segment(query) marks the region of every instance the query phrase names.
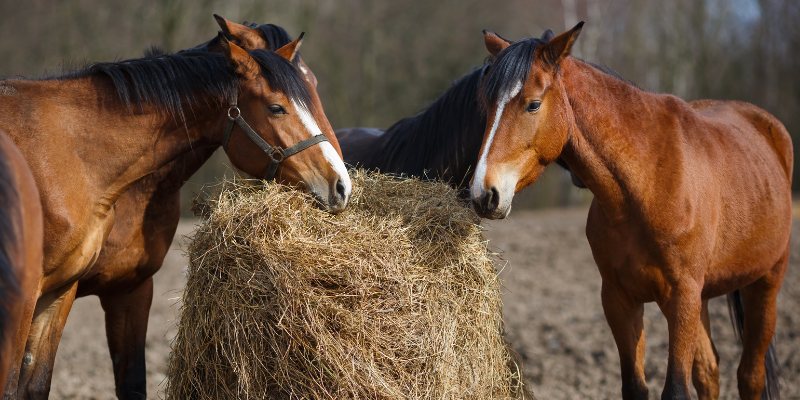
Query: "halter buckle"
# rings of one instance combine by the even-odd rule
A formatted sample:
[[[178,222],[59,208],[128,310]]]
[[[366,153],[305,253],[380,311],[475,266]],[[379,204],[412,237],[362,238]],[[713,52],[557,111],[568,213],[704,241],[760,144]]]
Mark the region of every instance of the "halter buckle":
[[[229,120],[233,121],[235,120],[241,116],[241,112],[237,105],[231,105],[227,111],[227,116]]]
[[[278,164],[282,162],[285,158],[285,155],[283,149],[279,147],[273,147],[271,151],[267,153],[268,157],[272,160],[273,163]]]

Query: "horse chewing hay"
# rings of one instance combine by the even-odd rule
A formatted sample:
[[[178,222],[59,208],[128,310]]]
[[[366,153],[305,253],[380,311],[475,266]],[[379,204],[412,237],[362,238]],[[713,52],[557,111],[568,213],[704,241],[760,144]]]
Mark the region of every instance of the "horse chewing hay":
[[[225,183],[214,197],[203,204],[205,218],[189,249],[190,263],[181,316],[168,370],[167,397],[177,399],[282,398],[480,399],[531,398],[520,385],[520,372],[504,342],[499,281],[475,214],[458,199],[455,191],[442,183],[428,183],[354,171],[351,203],[341,215],[332,215],[316,208],[308,195],[270,183],[265,190],[233,182]]]

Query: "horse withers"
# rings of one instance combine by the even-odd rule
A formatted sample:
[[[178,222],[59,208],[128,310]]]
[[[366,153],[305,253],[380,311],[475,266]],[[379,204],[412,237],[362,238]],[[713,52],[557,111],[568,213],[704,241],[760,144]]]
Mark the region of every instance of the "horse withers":
[[[41,194],[44,213],[44,265],[40,293],[25,293],[35,298],[36,307],[26,343],[16,343],[27,350],[11,375],[5,391],[10,397],[43,398],[48,394],[54,357],[63,327],[80,283],[89,275],[117,218],[116,203],[128,189],[142,182],[168,193],[176,183],[153,178],[168,168],[184,168],[183,160],[198,161],[222,145],[234,166],[255,177],[271,177],[283,183],[300,187],[316,198],[320,206],[337,213],[345,207],[350,193],[350,182],[331,129],[315,91],[294,63],[300,41],[296,40],[274,51],[258,50],[248,52],[233,43],[221,40],[222,54],[202,50],[155,55],[141,59],[93,65],[82,71],[40,81],[20,80],[2,82],[13,89],[13,98],[0,97],[0,124],[28,160]],[[116,305],[104,301],[104,309],[115,317],[107,320],[107,332],[121,332],[147,315],[138,302],[125,303],[127,297],[140,299],[152,294],[151,268],[136,267],[120,271],[105,271],[95,275],[95,282],[107,283],[102,293],[117,293]],[[128,354],[125,345],[141,346],[144,337],[131,338],[140,342],[120,341],[109,336],[120,398],[144,398],[142,370],[135,359],[118,363],[120,354]],[[179,173],[168,172],[159,176],[178,179]],[[135,194],[127,204],[137,204]],[[120,376],[125,384],[120,392]],[[147,202],[147,194],[138,200]]]
[[[773,115],[745,102],[704,100],[687,102],[670,95],[648,93],[589,64],[570,56],[570,50],[583,24],[546,42],[532,37],[512,44],[489,32],[485,36],[486,46],[497,59],[481,87],[489,118],[471,188],[472,199],[479,213],[490,218],[507,217],[514,193],[534,182],[548,164],[559,160],[594,194],[585,231],[602,278],[602,304],[620,355],[623,399],[647,399],[644,363],[643,303],[656,302],[667,319],[669,331],[669,358],[663,399],[690,398],[689,387],[693,383],[701,400],[719,397],[717,355],[710,336],[707,299],[729,293],[737,324],[742,323],[743,352],[738,371],[738,387],[742,399],[778,398],[777,364],[770,344],[775,332],[777,295],[788,263],[791,216],[792,144],[787,130]]]

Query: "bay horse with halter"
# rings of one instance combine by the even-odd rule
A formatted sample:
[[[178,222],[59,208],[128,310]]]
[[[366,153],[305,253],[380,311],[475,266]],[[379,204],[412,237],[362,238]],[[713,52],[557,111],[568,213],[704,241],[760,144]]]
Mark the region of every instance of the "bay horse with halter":
[[[602,278],[602,305],[620,354],[623,399],[646,399],[648,395],[644,372],[643,302],[656,302],[667,319],[669,332],[669,358],[662,399],[689,399],[692,380],[701,400],[719,397],[717,355],[710,336],[707,299],[729,293],[736,325],[741,327],[743,351],[737,375],[740,397],[749,400],[778,397],[777,364],[771,345],[776,323],[776,300],[788,262],[791,215],[792,145],[787,130],[773,115],[745,102],[704,100],[687,102],[673,96],[645,92],[568,54],[583,23],[546,43],[533,37],[512,44],[490,33],[485,35],[486,47],[497,59],[481,87],[489,118],[471,188],[472,200],[480,214],[493,219],[507,216],[514,193],[536,181],[547,164],[559,160],[594,194],[585,231]]]
[[[115,221],[94,265],[78,282],[77,296],[98,295],[105,314],[107,339],[113,365],[117,396],[122,399],[142,397],[146,392],[145,344],[150,306],[153,294],[153,275],[162,267],[163,261],[172,242],[180,219],[180,188],[211,156],[219,146],[210,145],[187,152],[136,182],[122,194],[115,204],[116,215]],[[270,49],[275,51],[293,40],[282,27],[271,24],[254,25],[236,23],[214,15],[226,39],[247,50]],[[298,51],[292,61],[310,86],[317,87],[316,78]],[[222,52],[222,38],[216,37],[187,51]]]
[[[34,311],[34,302],[26,301],[25,294],[36,291],[42,274],[43,224],[39,192],[28,164],[16,146],[4,132],[0,131],[0,221],[0,377],[5,377],[21,358],[23,350],[14,344],[27,337],[27,326]],[[0,379],[0,394],[5,386],[5,381]],[[0,84],[0,90],[9,89]]]
[[[154,55],[140,59],[93,65],[82,71],[41,81],[3,81],[13,94],[0,96],[0,124],[27,159],[41,193],[45,232],[43,276],[35,293],[25,293],[36,306],[27,341],[16,343],[16,348],[25,347],[25,354],[9,375],[5,394],[12,397],[47,398],[55,353],[65,321],[80,284],[87,283],[83,293],[118,293],[118,298],[103,302],[104,308],[115,315],[107,320],[107,332],[120,332],[130,328],[130,322],[146,320],[147,310],[136,309],[142,302],[125,304],[127,294],[134,297],[151,290],[152,265],[128,265],[124,271],[92,270],[117,220],[117,200],[130,195],[127,212],[146,221],[146,231],[161,234],[146,244],[156,247],[175,231],[168,221],[160,232],[155,218],[161,213],[171,216],[168,206],[141,207],[136,200],[144,202],[170,198],[179,176],[222,145],[232,163],[245,173],[303,187],[325,208],[334,213],[344,209],[351,187],[337,144],[316,92],[294,62],[300,42],[299,38],[274,51],[262,50],[247,51],[220,38],[221,53],[200,50]],[[114,360],[117,383],[125,383],[118,395],[125,398],[143,398],[143,376],[136,360],[125,360],[123,365]],[[138,356],[120,347],[131,343],[109,339],[112,354]],[[143,345],[144,336],[132,338],[136,346]],[[127,260],[136,260],[136,254],[125,254]],[[126,237],[139,241],[139,232]],[[141,192],[127,192],[137,185]],[[150,251],[132,248],[130,253]]]
[[[385,130],[362,127],[337,129],[335,133],[342,149],[344,161],[351,165],[392,174],[445,181],[468,196],[468,188],[476,165],[486,123],[486,117],[479,100],[478,91],[482,78],[491,67],[491,58],[486,63],[454,82],[448,90],[417,114],[398,121]],[[540,38],[546,41],[553,37],[553,32],[547,29]]]

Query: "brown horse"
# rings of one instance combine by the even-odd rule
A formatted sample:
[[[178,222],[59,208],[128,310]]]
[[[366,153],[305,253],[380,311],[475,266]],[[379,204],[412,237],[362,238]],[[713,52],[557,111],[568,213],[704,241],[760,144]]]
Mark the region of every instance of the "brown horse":
[[[105,313],[107,337],[115,378],[117,396],[122,399],[143,397],[146,392],[145,342],[153,287],[152,275],[160,269],[176,231],[180,215],[180,188],[209,158],[218,147],[209,145],[184,154],[136,182],[120,196],[115,205],[116,213],[115,221],[96,262],[78,283],[77,296],[98,295]],[[221,17],[215,16],[227,38],[246,50],[277,49],[293,41],[284,29],[272,24],[248,26],[228,21]],[[293,61],[311,86],[316,87],[316,78],[298,53]],[[216,37],[210,41],[194,48],[192,51],[222,52],[220,37]],[[338,153],[338,143],[331,141]]]
[[[15,145],[4,132],[0,131],[0,211],[0,377],[5,377],[22,357],[23,348],[14,345],[20,341],[24,342],[35,307],[35,299],[24,294],[37,292],[42,273],[43,223],[39,192],[27,163]],[[5,387],[5,380],[0,380],[0,391]]]
[[[300,41],[296,40],[273,52],[262,50],[247,52],[235,44],[219,40],[224,54],[195,50],[168,55],[158,54],[143,59],[93,65],[84,71],[45,81],[6,81],[14,95],[0,97],[0,123],[28,159],[37,183],[42,190],[44,230],[48,238],[44,246],[44,276],[18,380],[13,371],[5,392],[11,396],[46,398],[54,357],[63,326],[81,279],[94,283],[98,292],[115,293],[117,298],[102,302],[105,309],[114,315],[106,320],[110,331],[122,332],[146,316],[135,300],[152,291],[150,264],[119,271],[92,269],[115,222],[117,200],[136,184],[152,188],[151,192],[130,193],[127,204],[144,213],[139,215],[157,235],[171,236],[169,224],[160,231],[154,218],[169,208],[135,206],[138,201],[171,200],[156,194],[169,192],[176,185],[172,168],[187,168],[221,145],[234,165],[252,176],[272,177],[286,184],[302,186],[332,213],[343,210],[349,197],[350,182],[316,92],[294,63]],[[127,260],[148,259],[143,253],[164,244],[163,237],[142,239],[150,249],[115,247]],[[117,382],[136,377],[129,367],[138,360],[123,360],[122,365],[115,359]],[[125,342],[112,338],[109,343],[115,355],[129,356]],[[118,238],[141,239],[123,228]],[[127,392],[122,397],[144,397],[144,393]]]
[[[644,363],[643,303],[655,301],[667,319],[669,331],[668,371],[662,398],[690,398],[689,387],[693,380],[701,400],[718,397],[718,373],[716,352],[711,341],[706,303],[709,298],[733,292],[739,298],[736,322],[743,322],[743,352],[738,371],[739,392],[743,399],[778,398],[775,359],[768,351],[775,331],[776,299],[787,265],[791,217],[792,148],[789,134],[775,116],[744,102],[703,100],[688,103],[673,96],[649,93],[568,55],[582,24],[548,42],[530,38],[511,44],[490,33],[484,36],[488,50],[498,58],[481,87],[489,118],[471,190],[473,202],[481,214],[494,219],[507,216],[515,192],[534,182],[546,166],[559,158],[594,195],[585,231],[602,277],[602,304],[620,354],[623,398],[647,399]]]

